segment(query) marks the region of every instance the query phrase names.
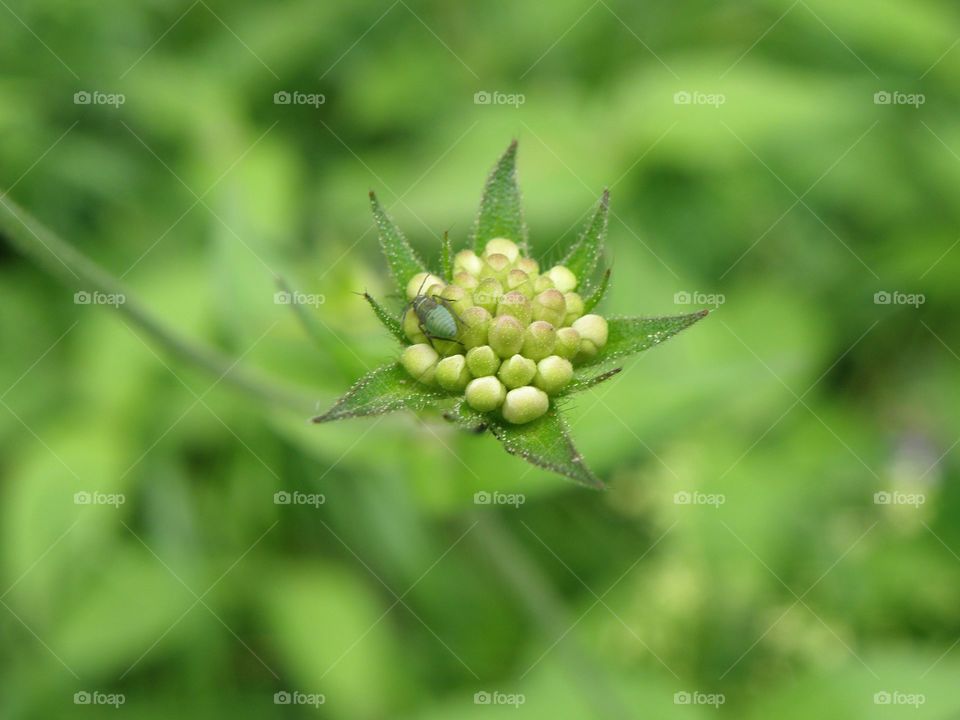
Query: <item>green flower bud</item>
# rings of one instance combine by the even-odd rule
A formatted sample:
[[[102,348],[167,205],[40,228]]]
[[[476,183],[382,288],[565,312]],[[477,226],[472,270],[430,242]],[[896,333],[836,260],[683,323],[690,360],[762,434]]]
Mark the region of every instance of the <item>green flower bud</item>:
[[[458,285],[448,285],[438,297],[446,301],[448,307],[460,316],[469,308],[473,306],[472,294]]]
[[[479,283],[473,294],[474,304],[483,307],[492,315],[496,310],[500,298],[503,294],[503,290],[499,281],[492,277],[483,279]]]
[[[580,295],[574,292],[568,292],[564,294],[567,310],[567,312],[563,323],[568,326],[573,324],[584,312],[584,304]]]
[[[493,319],[490,325],[488,333],[488,343],[501,359],[509,357],[520,352],[523,343],[524,325],[515,317],[511,315],[502,315]]]
[[[471,292],[477,288],[479,281],[477,277],[465,271],[460,271],[455,273],[453,280],[455,284]]]
[[[404,350],[400,359],[401,364],[414,379],[424,384],[432,384],[439,357],[437,351],[429,344],[422,343],[408,346]]]
[[[548,394],[553,394],[567,385],[573,377],[573,367],[570,360],[556,355],[551,355],[537,362],[537,370],[534,380],[534,384]]]
[[[481,345],[483,346],[474,347],[469,350],[466,355],[466,361],[467,367],[471,375],[478,378],[495,374],[500,366],[500,359],[494,351],[489,345]]]
[[[536,361],[540,360],[554,353],[557,335],[553,325],[549,322],[538,320],[528,325],[524,332],[524,340],[521,353],[526,357]]]
[[[514,316],[524,325],[528,324],[532,318],[532,308],[530,302],[526,296],[520,292],[512,291],[503,295],[498,302],[496,316],[509,315]]]
[[[487,344],[488,330],[492,320],[490,313],[484,308],[480,306],[472,306],[459,315],[463,325],[460,334],[460,340],[464,348],[468,349]]]
[[[536,320],[542,320],[550,323],[556,328],[563,326],[567,311],[565,298],[561,292],[552,288],[543,291],[534,297],[532,304],[532,317]]]
[[[508,388],[518,388],[529,384],[533,379],[537,370],[537,366],[534,361],[521,355],[517,354],[504,360],[499,369],[497,375],[501,382]]]
[[[454,255],[454,272],[457,273],[462,271],[474,276],[478,276],[484,267],[484,261],[472,250],[462,250]]]
[[[546,274],[553,282],[555,287],[562,292],[566,293],[574,290],[577,286],[578,280],[574,273],[564,266],[558,265],[550,269]]]
[[[530,422],[540,417],[546,413],[549,407],[549,398],[545,392],[533,386],[527,386],[510,390],[506,395],[503,405],[502,412],[504,419],[513,424],[521,424]]]
[[[508,239],[502,238],[494,238],[487,242],[485,248],[485,253],[488,258],[492,255],[499,254],[506,256],[511,264],[517,261],[519,254],[519,248],[516,243]]]
[[[594,343],[597,349],[601,349],[606,345],[608,338],[608,325],[606,320],[602,316],[595,314],[589,314],[583,316],[574,322],[572,326],[580,335],[583,340],[588,340]]]
[[[579,353],[581,342],[580,333],[571,327],[566,327],[557,330],[556,342],[554,352],[561,357],[572,360]]]
[[[554,287],[553,281],[547,275],[539,275],[533,280],[533,285],[535,294],[538,294],[548,289],[553,289]]]
[[[499,407],[503,402],[506,395],[506,390],[503,385],[496,377],[487,376],[474,379],[467,386],[465,392],[465,399],[470,407],[480,412],[489,412]]]
[[[435,372],[435,378],[438,384],[444,389],[451,391],[462,391],[467,385],[471,378],[464,355],[458,354],[444,358],[437,364]]]
[[[437,284],[443,285],[443,280],[435,275],[426,272],[422,272],[414,275],[409,281],[406,287],[406,295],[408,300],[412,300],[418,293],[422,293],[431,286]]]
[[[516,269],[522,270],[527,273],[531,279],[535,279],[539,274],[539,265],[535,259],[526,257],[520,257],[515,264]]]
[[[427,342],[427,338],[420,328],[420,322],[415,312],[412,307],[408,307],[404,315],[402,324],[404,332],[408,339],[415,344]]]
[[[441,282],[430,284],[424,290],[422,294],[426,296],[436,298],[442,295],[446,287],[446,286],[441,280]]]
[[[512,263],[507,256],[499,253],[495,253],[487,256],[485,266],[480,274],[480,278],[492,277],[501,282],[505,280],[508,273],[512,267]]]
[[[529,276],[522,270],[514,269],[509,272],[505,283],[506,287],[509,291],[515,291],[520,292],[529,299],[533,297],[533,284]]]

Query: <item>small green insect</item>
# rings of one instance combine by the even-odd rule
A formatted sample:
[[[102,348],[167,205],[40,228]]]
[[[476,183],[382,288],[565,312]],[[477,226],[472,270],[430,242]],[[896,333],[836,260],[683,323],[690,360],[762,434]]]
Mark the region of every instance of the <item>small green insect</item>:
[[[415,296],[408,304],[407,308],[412,308],[417,317],[419,328],[427,338],[431,345],[436,347],[433,342],[435,339],[449,341],[462,345],[458,339],[459,329],[463,322],[451,306],[449,300],[441,296],[433,297],[421,294],[429,275],[423,281]]]

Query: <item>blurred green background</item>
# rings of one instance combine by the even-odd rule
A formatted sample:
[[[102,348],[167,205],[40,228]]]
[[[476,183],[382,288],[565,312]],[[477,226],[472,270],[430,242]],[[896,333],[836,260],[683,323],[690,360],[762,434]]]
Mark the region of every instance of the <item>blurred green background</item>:
[[[437,718],[958,717],[960,659],[960,494],[957,489],[960,380],[960,211],[953,195],[960,180],[960,11],[950,3],[921,0],[638,3],[616,0],[513,3],[236,1],[4,0],[0,4],[0,191],[128,285],[130,295],[179,333],[292,390],[303,406],[266,401],[172,353],[112,307],[74,301],[84,282],[58,282],[40,266],[67,272],[37,238],[33,260],[1,243],[0,717],[6,718],[114,717],[157,718]],[[304,421],[397,351],[356,292],[390,293],[365,194],[373,188],[424,255],[436,258],[443,230],[464,243],[488,168],[515,136],[533,249],[547,259],[572,238],[605,185],[613,194],[608,259],[615,270],[605,314],[677,314],[717,303],[718,311],[572,404],[568,411],[577,444],[610,491],[587,491],[506,455],[492,438],[460,434],[436,419],[403,414],[316,427]],[[317,301],[306,309],[319,329],[319,347],[275,295],[277,275]],[[475,504],[475,492],[522,493],[521,506]],[[274,102],[277,92],[323,94],[323,103]],[[314,494],[315,504],[275,504],[276,492]]]

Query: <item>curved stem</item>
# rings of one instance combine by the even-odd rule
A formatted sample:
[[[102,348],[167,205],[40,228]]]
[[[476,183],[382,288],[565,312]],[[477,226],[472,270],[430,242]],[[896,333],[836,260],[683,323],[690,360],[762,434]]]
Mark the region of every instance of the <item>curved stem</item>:
[[[281,387],[249,371],[236,368],[233,360],[178,333],[166,325],[133,296],[122,282],[54,233],[4,195],[0,195],[0,233],[19,251],[67,285],[74,283],[81,284],[87,289],[109,294],[123,294],[126,301],[115,306],[116,310],[124,315],[158,344],[177,357],[216,376],[257,398],[299,412],[310,413],[314,403],[304,400],[304,393]]]

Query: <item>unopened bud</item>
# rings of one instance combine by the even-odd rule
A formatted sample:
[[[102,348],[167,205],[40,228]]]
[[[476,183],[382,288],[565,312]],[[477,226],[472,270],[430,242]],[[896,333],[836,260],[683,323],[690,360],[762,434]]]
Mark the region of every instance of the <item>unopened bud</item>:
[[[521,353],[526,357],[535,361],[540,360],[554,353],[557,335],[553,325],[545,321],[539,320],[531,323],[524,331],[524,340]]]
[[[580,351],[581,340],[579,332],[570,326],[557,330],[557,336],[554,350],[555,354],[561,357],[572,360]]]
[[[435,275],[426,272],[422,272],[414,275],[409,281],[406,287],[406,295],[408,300],[411,300],[419,294],[423,294],[433,285],[443,285],[443,280]]]
[[[480,412],[489,412],[499,407],[503,402],[506,395],[506,390],[503,385],[496,377],[487,376],[474,379],[467,386],[465,392],[466,401],[471,408]]]
[[[493,375],[496,373],[500,365],[500,359],[494,351],[489,345],[484,345],[472,348],[466,353],[466,361],[467,367],[471,375],[476,378]]]
[[[526,272],[518,269],[514,269],[509,272],[505,283],[506,287],[509,291],[515,291],[520,292],[529,299],[533,297],[533,284]]]
[[[564,322],[565,325],[571,325],[584,313],[584,304],[582,298],[578,293],[572,292],[568,292],[564,294],[567,310]]]
[[[542,320],[550,323],[556,328],[561,327],[564,323],[567,311],[565,299],[563,295],[560,291],[551,288],[544,291],[535,296],[532,302],[532,317],[536,320]]]
[[[517,318],[524,325],[528,324],[532,318],[532,309],[530,301],[523,293],[515,291],[510,291],[502,296],[498,302],[496,316],[510,315]]]
[[[521,387],[529,384],[533,379],[536,373],[537,365],[533,360],[518,354],[516,354],[503,361],[498,371],[497,376],[506,387],[511,389]]]
[[[479,275],[483,268],[484,264],[483,260],[472,250],[462,250],[454,255],[454,273],[462,271],[475,276]]]
[[[412,307],[408,307],[404,315],[402,324],[404,332],[408,339],[413,343],[427,343],[427,338],[420,328],[420,322],[418,316]]]
[[[554,287],[553,281],[546,275],[537,275],[533,282],[534,292],[538,294],[548,289],[553,289]]]
[[[555,287],[562,292],[566,293],[572,291],[576,288],[578,280],[574,273],[564,266],[558,265],[550,269],[546,274],[553,282]]]
[[[516,243],[511,240],[503,238],[494,238],[487,242],[485,248],[485,253],[488,258],[494,254],[501,254],[507,257],[511,264],[515,262],[519,256],[519,248]]]
[[[501,359],[509,357],[520,352],[523,343],[524,327],[518,319],[510,315],[502,315],[493,319],[488,329],[488,343]]]
[[[462,323],[461,333],[459,338],[464,348],[468,349],[487,344],[488,330],[492,320],[490,313],[481,306],[473,306],[464,311],[460,316]]]
[[[548,394],[553,394],[567,385],[573,377],[573,368],[570,360],[556,355],[551,355],[537,362],[537,370],[534,380],[534,384]]]
[[[478,285],[473,294],[474,304],[485,308],[491,315],[496,312],[497,305],[501,296],[503,295],[503,290],[499,281],[494,278],[490,277],[481,280]]]
[[[572,327],[581,334],[581,342],[578,359],[584,360],[596,357],[606,344],[608,337],[608,328],[607,321],[599,315],[589,314],[582,317],[575,321]]]
[[[450,309],[455,313],[460,316],[469,308],[473,306],[472,294],[458,285],[448,285],[438,297],[444,300]]]
[[[437,351],[429,344],[421,343],[406,347],[401,355],[400,362],[410,375],[417,381],[428,385],[432,383],[439,358]]]
[[[549,399],[546,393],[538,388],[531,386],[525,386],[508,391],[503,404],[502,412],[504,419],[513,424],[522,424],[530,422],[540,417],[546,413],[549,407]]]
[[[457,285],[471,292],[476,289],[479,283],[478,278],[466,271],[459,271],[454,274],[453,282]]]
[[[507,256],[499,253],[495,253],[486,257],[485,265],[480,274],[480,278],[492,277],[501,282],[505,280],[508,273],[512,267],[512,263]]]
[[[517,260],[515,264],[516,269],[525,271],[532,280],[539,275],[539,265],[535,259],[527,257],[522,257]]]
[[[444,389],[455,392],[464,390],[471,378],[464,355],[458,354],[444,358],[437,364],[435,372],[435,378],[438,384]]]

